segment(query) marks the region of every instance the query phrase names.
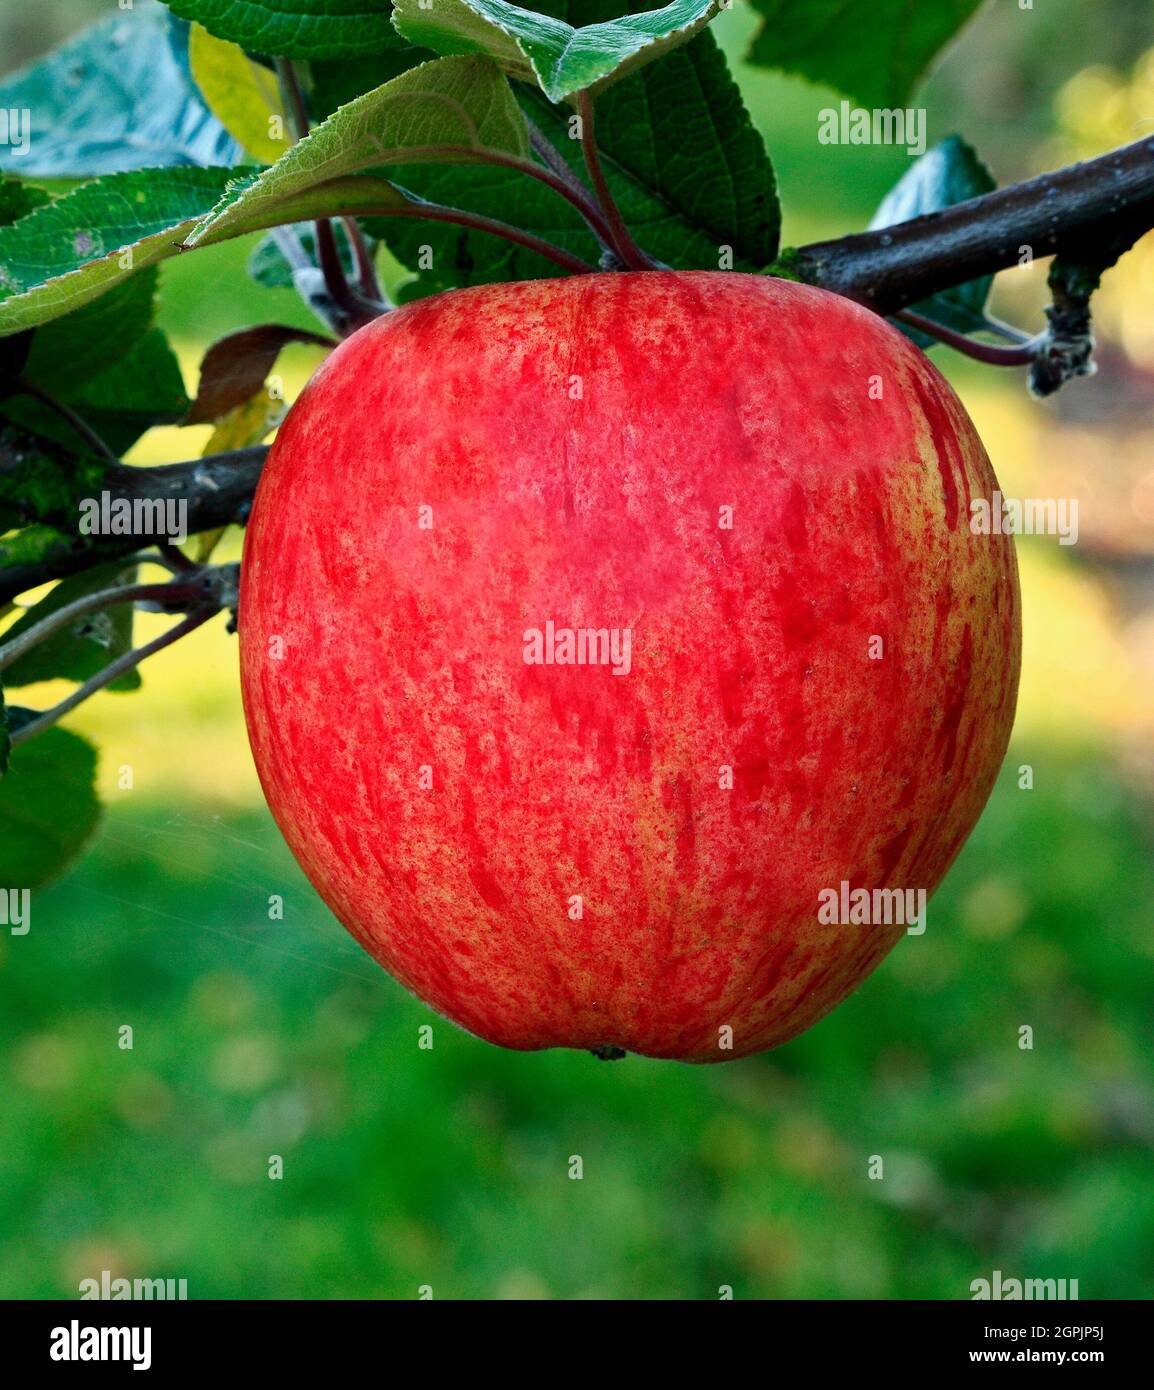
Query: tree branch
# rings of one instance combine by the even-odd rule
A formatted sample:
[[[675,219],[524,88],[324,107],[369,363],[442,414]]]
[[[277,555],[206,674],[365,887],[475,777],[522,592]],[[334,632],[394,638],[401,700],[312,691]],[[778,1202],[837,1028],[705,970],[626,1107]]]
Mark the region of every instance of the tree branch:
[[[107,491],[112,504],[120,500],[150,502],[187,501],[187,532],[191,534],[246,520],[268,446],[262,445],[158,467],[138,467],[115,463],[104,469],[96,483],[90,476],[81,476],[74,496],[47,515],[28,515],[25,520],[42,522],[61,531],[60,540],[45,547],[33,560],[4,565],[4,545],[0,542],[0,604],[29,589],[156,544],[156,537],[147,531],[110,535],[80,535],[77,530],[80,499]],[[47,442],[27,436],[22,444],[8,431],[0,432],[0,481],[19,480],[25,470],[42,468]]]
[[[788,259],[788,268],[804,281],[857,300],[883,314],[891,314],[941,291],[1019,264],[1026,246],[1034,259],[1074,250],[1083,258],[1087,244],[1107,247],[1108,265],[1154,224],[1154,139],[1145,139],[1098,158],[995,191],[908,222],[801,247]]]

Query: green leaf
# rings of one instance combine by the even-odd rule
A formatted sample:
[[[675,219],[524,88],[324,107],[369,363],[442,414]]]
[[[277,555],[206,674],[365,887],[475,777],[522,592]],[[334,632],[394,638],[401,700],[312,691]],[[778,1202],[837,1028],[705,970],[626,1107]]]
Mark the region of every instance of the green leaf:
[[[239,46],[214,36],[200,25],[193,24],[189,38],[189,58],[193,77],[204,99],[217,118],[248,154],[263,163],[273,163],[285,153],[291,140],[288,118],[281,101],[276,73],[247,56]]]
[[[720,268],[723,247],[732,248],[734,270],[764,269],[777,253],[779,213],[772,166],[712,33],[702,33],[687,45],[605,91],[597,102],[597,137],[612,193],[639,242],[659,260],[676,268]],[[367,227],[420,277],[401,294],[407,299],[457,286],[557,274],[557,268],[530,252],[482,233],[405,219],[371,219]],[[426,166],[405,170],[404,187],[424,199],[462,207],[530,229],[576,254],[595,260],[599,250],[579,216],[563,201],[535,181],[503,169]],[[566,116],[533,88],[520,89],[521,105],[575,169],[583,172],[578,143],[570,138]],[[621,0],[547,0],[552,9],[574,23],[590,24],[614,12]],[[422,245],[432,248],[432,269],[420,269]]]
[[[162,330],[153,328],[112,368],[91,378],[69,396],[68,401],[117,455],[125,453],[145,431],[157,425],[178,423],[185,417],[189,402],[178,360]]]
[[[114,11],[38,61],[0,80],[0,110],[31,110],[34,133],[27,154],[0,145],[0,163],[23,176],[58,178],[88,177],[147,166],[232,164],[241,150],[204,103],[188,71],[188,26],[155,4],[138,2],[131,11]]]
[[[158,275],[157,267],[150,267],[117,283],[104,296],[34,331],[25,374],[44,389],[62,398],[86,380],[115,366],[153,326]]]
[[[22,375],[76,411],[116,453],[124,453],[148,427],[181,419],[188,404],[180,368],[162,332],[153,326],[157,268],[151,267],[115,285],[104,297],[31,332],[32,345]],[[56,440],[72,454],[88,450],[71,426],[41,402],[25,394],[17,394],[0,403],[0,415],[45,438]],[[6,343],[20,342],[20,335],[0,340],[0,356]]]
[[[8,714],[7,707],[2,688],[0,688],[0,779],[4,776],[8,770],[10,755],[10,738]]]
[[[870,222],[870,229],[883,228],[934,212],[993,190],[996,182],[973,148],[954,134],[922,155],[887,195]],[[993,280],[991,275],[938,293],[910,308],[959,332],[970,333],[986,327],[985,307]],[[935,340],[908,325],[897,325],[921,347],[931,346]]]
[[[759,66],[782,69],[841,91],[869,108],[904,103],[937,53],[971,17],[983,0],[829,0],[751,0],[765,22],[754,38],[746,60]]]
[[[303,59],[348,58],[384,52],[397,45],[397,37],[389,22],[390,0],[165,0],[175,14],[202,24],[212,34],[240,45],[249,52]]]
[[[315,124],[332,114],[337,108],[378,87],[404,72],[436,57],[431,51],[407,43],[397,35],[397,49],[369,58],[351,61],[316,61],[308,65],[309,83],[307,97],[309,112]]]
[[[17,588],[12,579],[13,573],[19,573],[28,566],[39,565],[46,561],[72,553],[76,547],[76,537],[65,534],[62,528],[51,524],[25,526],[0,540],[0,602],[6,602],[29,586],[21,584]]]
[[[97,673],[132,647],[133,605],[125,603],[80,618],[65,629],[42,641],[4,670],[2,679],[7,687],[17,687],[53,679],[64,679],[80,683]],[[61,580],[45,597],[2,634],[4,643],[18,636],[65,605],[93,593],[136,582],[136,565],[113,562]],[[109,684],[108,689],[123,691],[138,688],[141,682],[139,672],[133,669]]]
[[[436,0],[426,8],[420,0],[396,0],[393,21],[399,33],[414,43],[445,55],[477,53],[492,57],[510,76],[536,84],[555,103],[584,90],[596,91],[689,40],[716,15],[720,7],[718,0],[674,0],[662,8],[577,27],[559,18],[520,8],[503,0]]]
[[[34,891],[61,873],[78,854],[98,826],[101,810],[95,789],[97,751],[82,737],[60,728],[52,728],[30,739],[11,755],[8,772],[0,786],[0,884]]]
[[[997,186],[993,176],[972,147],[958,135],[951,135],[917,159],[881,202],[870,223],[871,228],[886,227],[934,212],[993,190]]]
[[[79,499],[100,492],[111,464],[102,458],[76,457],[54,441],[22,431],[5,420],[0,420],[0,534],[39,522],[75,534]],[[29,558],[27,545],[20,539],[26,535],[25,531],[0,543],[0,565],[23,564]],[[50,546],[57,533],[44,531],[40,550]]]
[[[237,173],[228,169],[185,168],[143,170],[111,175],[80,187],[0,230],[0,337],[49,321],[98,298],[129,275],[177,253],[185,236],[216,202]]]
[[[481,58],[458,57],[432,61],[412,69],[342,107],[298,143],[271,169],[230,191],[188,237],[187,245],[209,244],[246,231],[291,220],[286,210],[314,206],[319,209],[350,211],[384,202],[404,206],[411,202],[402,191],[379,179],[354,179],[361,171],[414,162],[472,163],[492,151],[524,160],[529,154],[528,130],[507,82],[493,63]]]
[[[27,215],[50,200],[50,195],[46,190],[24,182],[16,178],[0,178],[0,227],[8,225]]]

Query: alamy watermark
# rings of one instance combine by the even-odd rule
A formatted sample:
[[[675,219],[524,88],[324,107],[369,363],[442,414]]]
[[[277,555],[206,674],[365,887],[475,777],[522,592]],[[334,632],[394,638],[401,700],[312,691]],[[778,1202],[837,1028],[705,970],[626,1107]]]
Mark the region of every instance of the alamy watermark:
[[[922,935],[926,928],[927,893],[925,889],[882,889],[851,888],[848,881],[843,880],[838,888],[824,888],[819,891],[817,920],[824,925],[902,925],[906,927],[907,935]]]
[[[151,1366],[151,1327],[109,1327],[81,1326],[78,1319],[73,1319],[68,1326],[54,1327],[51,1332],[50,1359],[59,1362],[101,1361],[131,1362],[134,1370],[148,1370]]]
[[[86,535],[162,536],[182,544],[188,537],[188,503],[186,498],[133,498],[115,497],[105,490],[96,498],[83,498],[79,504],[79,534]]]
[[[161,1278],[156,1279],[113,1277],[109,1270],[102,1270],[99,1278],[91,1277],[80,1280],[79,1287],[81,1301],[99,1300],[104,1301],[184,1301],[188,1298],[187,1279]]]
[[[578,628],[558,627],[549,619],[542,628],[528,628],[523,633],[523,662],[532,665],[593,665],[610,667],[614,676],[628,675],[631,669],[631,630],[627,628]]]
[[[14,157],[21,157],[29,154],[31,135],[31,112],[29,108],[8,108],[0,107],[0,147],[9,147]]]
[[[996,489],[990,499],[974,498],[970,505],[970,530],[975,535],[1042,535],[1057,536],[1059,545],[1074,545],[1078,539],[1078,502],[1076,498],[1018,498],[1006,497]]]
[[[982,1278],[974,1279],[970,1285],[972,1301],[985,1300],[1028,1300],[1075,1301],[1079,1299],[1078,1279],[1032,1279],[1004,1278],[1001,1270],[994,1270],[990,1279]]]
[[[30,929],[30,890],[13,888],[5,890],[0,888],[0,927],[8,927],[13,936],[26,936]]]
[[[922,156],[926,150],[926,112],[924,108],[868,108],[852,107],[847,100],[842,100],[838,107],[823,108],[818,114],[818,143],[860,145],[869,144],[904,145],[910,157]]]

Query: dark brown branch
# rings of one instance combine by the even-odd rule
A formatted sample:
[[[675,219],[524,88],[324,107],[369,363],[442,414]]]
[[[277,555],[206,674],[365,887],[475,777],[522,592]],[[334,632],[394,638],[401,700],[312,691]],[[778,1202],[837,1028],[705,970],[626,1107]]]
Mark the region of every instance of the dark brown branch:
[[[191,534],[245,521],[268,448],[262,445],[159,467],[134,467],[121,464],[109,465],[95,485],[88,479],[74,499],[77,509],[81,498],[107,491],[111,500],[187,501],[187,532]],[[79,517],[78,509],[68,513],[42,518],[61,531],[61,539],[33,560],[20,564],[0,565],[0,604],[32,588],[156,544],[153,534],[81,535],[75,530]],[[9,437],[0,433],[0,479],[5,473],[18,474],[29,461]]]
[[[788,268],[805,281],[857,300],[888,315],[941,291],[1019,264],[1026,246],[1037,259],[1102,241],[1112,259],[1154,225],[1154,139],[1145,139],[1098,158],[975,198],[905,223],[801,247],[792,254]]]

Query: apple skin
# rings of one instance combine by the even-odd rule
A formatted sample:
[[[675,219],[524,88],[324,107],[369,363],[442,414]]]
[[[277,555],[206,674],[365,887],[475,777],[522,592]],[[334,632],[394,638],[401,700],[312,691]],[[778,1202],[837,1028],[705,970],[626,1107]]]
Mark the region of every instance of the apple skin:
[[[880,317],[842,298],[785,280],[729,273],[601,274],[459,290],[400,308],[355,334],[326,360],[280,427],[255,498],[244,554],[239,626],[244,704],[255,761],[274,817],[313,885],[357,940],[416,995],[471,1032],[506,1048],[607,1048],[696,1062],[731,1060],[790,1040],[843,1000],[904,934],[903,925],[821,925],[818,892],[841,885],[934,890],[971,832],[995,781],[1011,733],[1020,661],[1020,596],[1011,538],[971,533],[969,502],[998,484],[964,407],[928,359]],[[632,666],[526,664],[525,632],[547,625],[630,630]]]

